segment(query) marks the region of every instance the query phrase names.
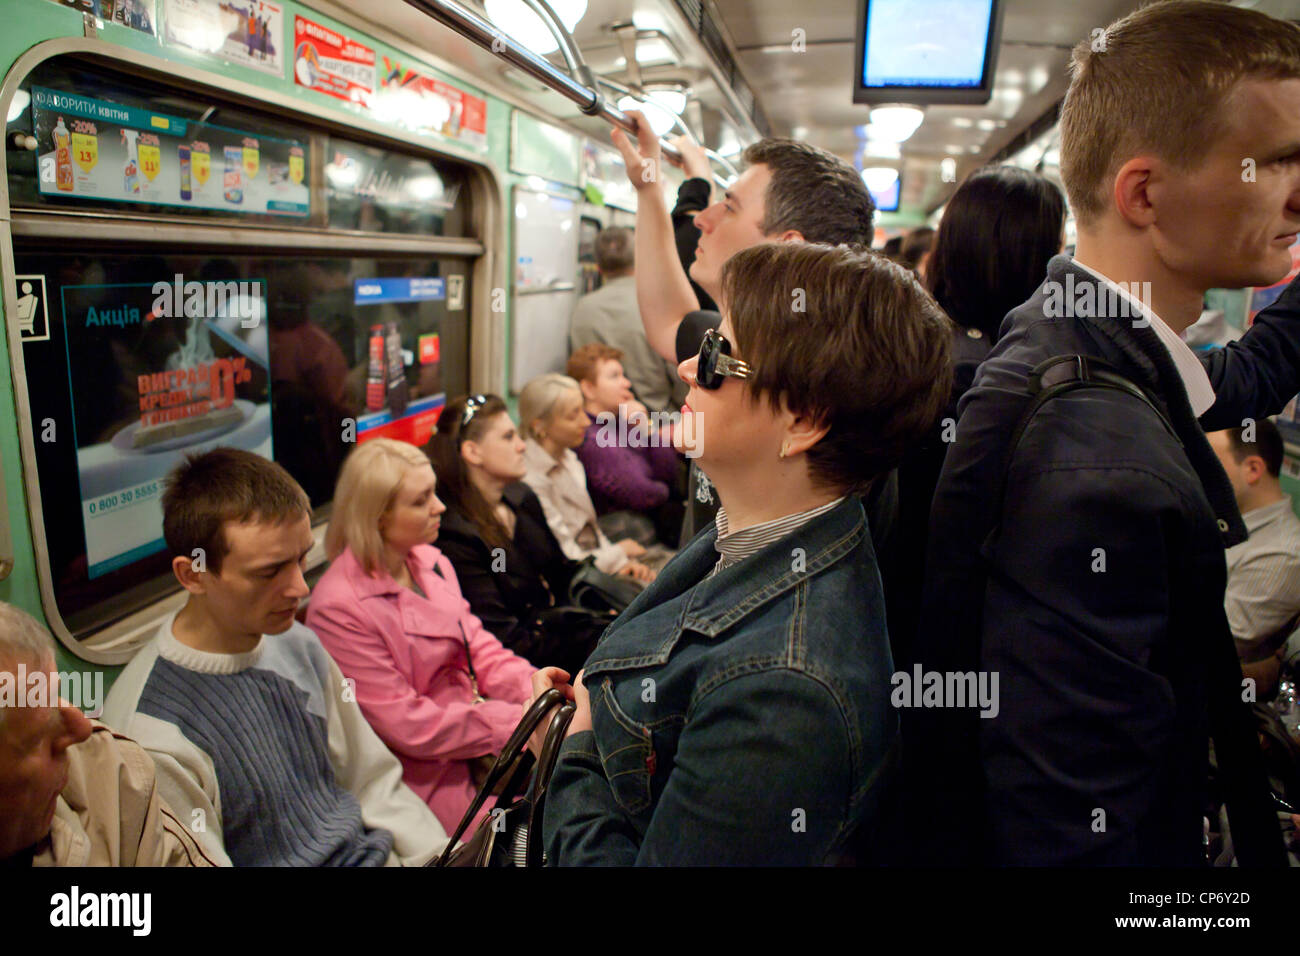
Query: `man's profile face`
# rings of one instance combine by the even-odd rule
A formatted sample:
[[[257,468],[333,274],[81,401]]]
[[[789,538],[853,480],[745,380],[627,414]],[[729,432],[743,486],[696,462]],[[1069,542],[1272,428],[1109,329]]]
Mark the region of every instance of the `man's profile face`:
[[[1194,277],[1199,288],[1233,288],[1268,285],[1283,279],[1291,267],[1290,247],[1300,229],[1300,79],[1243,81],[1236,86],[1222,106],[1222,133],[1207,144],[1202,163],[1188,172],[1166,167],[1166,177],[1153,185],[1151,196],[1156,206],[1155,240],[1157,256],[1175,273]]]
[[[204,592],[209,612],[225,633],[245,635],[278,634],[291,628],[300,600],[310,592],[303,575],[307,553],[313,545],[309,516],[305,513],[295,520],[282,523],[270,523],[256,520],[224,523],[223,532],[229,549],[221,564],[220,573],[209,571],[203,575]]]
[[[754,164],[748,168],[724,194],[722,198],[695,216],[694,223],[701,231],[694,260],[689,275],[716,300],[719,296],[722,265],[734,254],[768,239],[761,227],[765,213],[764,199],[771,177],[770,168],[764,164]]]
[[[19,706],[5,709],[3,722],[0,726],[0,808],[0,860],[37,843],[48,833],[55,813],[57,798],[67,783],[69,768],[68,748],[87,739],[91,733],[91,723],[77,708],[60,701],[59,706]],[[43,665],[27,664],[26,674],[43,669],[48,676],[53,670],[53,661],[48,658]],[[17,662],[0,660],[0,670],[18,676]],[[20,695],[28,688],[18,687]]]

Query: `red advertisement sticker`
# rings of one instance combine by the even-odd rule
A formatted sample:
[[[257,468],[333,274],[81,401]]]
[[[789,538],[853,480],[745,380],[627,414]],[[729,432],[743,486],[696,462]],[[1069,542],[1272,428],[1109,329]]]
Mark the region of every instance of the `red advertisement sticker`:
[[[301,16],[295,16],[294,47],[294,74],[296,83],[314,90],[368,107],[374,90],[375,50]]]
[[[380,89],[374,104],[376,115],[420,132],[434,132],[458,139],[481,148],[486,145],[486,101],[449,84],[414,69],[404,69],[400,63],[384,56],[380,76]]]

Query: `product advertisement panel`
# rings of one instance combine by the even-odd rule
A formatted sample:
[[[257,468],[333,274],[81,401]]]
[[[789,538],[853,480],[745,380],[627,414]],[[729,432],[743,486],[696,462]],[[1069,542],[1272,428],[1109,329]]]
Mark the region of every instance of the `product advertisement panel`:
[[[441,379],[441,352],[439,332],[418,332],[423,325],[418,310],[419,304],[446,301],[448,285],[443,278],[428,276],[397,276],[354,279],[354,305],[369,307],[364,314],[369,323],[368,366],[365,394],[365,413],[357,419],[357,442],[377,437],[395,438],[421,446],[433,435],[438,415],[445,402]]]
[[[284,71],[283,45],[284,29],[283,11],[280,5],[262,0],[164,0],[164,36],[167,43],[218,57],[224,60],[282,76]]]
[[[383,56],[380,89],[373,101],[373,111],[379,119],[401,125],[420,133],[435,133],[459,140],[478,149],[486,148],[486,101],[417,70],[403,67],[398,61]]]
[[[39,158],[39,186],[41,194],[221,210],[232,214],[251,213],[304,217],[310,213],[305,144],[186,120],[131,106],[41,87],[31,88]]]
[[[161,498],[163,477],[189,453],[225,445],[272,457],[265,286],[263,280],[187,280],[182,276],[162,276],[154,283],[63,286],[62,297],[88,578],[98,577],[163,548]]]
[[[295,16],[294,45],[294,76],[297,84],[337,98],[369,107],[375,86],[375,53],[373,49],[301,16]]]

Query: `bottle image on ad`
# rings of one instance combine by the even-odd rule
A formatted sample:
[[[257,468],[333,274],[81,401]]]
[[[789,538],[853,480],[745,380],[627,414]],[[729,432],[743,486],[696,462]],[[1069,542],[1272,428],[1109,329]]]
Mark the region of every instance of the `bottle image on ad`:
[[[385,332],[383,324],[375,324],[370,327],[369,346],[369,360],[366,393],[366,411],[374,412],[384,409],[386,401]]]
[[[387,322],[386,337],[387,369],[387,394],[389,408],[394,418],[400,418],[405,412],[409,397],[409,386],[405,372],[405,365],[400,334],[397,321]]]
[[[75,187],[74,173],[71,155],[71,137],[60,115],[53,131],[53,139],[56,151],[56,184],[58,189],[62,191],[73,191]]]
[[[243,202],[242,176],[243,156],[243,147],[224,146],[224,153],[225,166],[224,173],[224,197],[227,202],[238,204]]]
[[[191,151],[188,145],[179,145],[178,152],[180,175],[180,198],[184,201],[190,201],[192,197],[191,166]]]
[[[137,153],[137,143],[138,131],[123,128],[121,132],[123,139],[126,144],[126,159],[124,167],[124,191],[128,196],[140,194],[138,151]]]

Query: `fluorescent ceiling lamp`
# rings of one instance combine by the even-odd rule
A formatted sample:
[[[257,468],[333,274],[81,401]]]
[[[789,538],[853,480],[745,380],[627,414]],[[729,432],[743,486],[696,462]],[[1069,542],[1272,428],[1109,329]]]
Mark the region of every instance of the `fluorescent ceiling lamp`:
[[[901,158],[901,148],[899,143],[877,140],[868,140],[863,152],[864,157],[896,160]]]
[[[490,20],[507,35],[536,55],[546,55],[558,51],[559,45],[543,20],[521,0],[485,0],[485,9]],[[588,0],[555,0],[549,4],[559,17],[566,30],[571,33],[586,12]]]
[[[924,119],[924,115],[921,110],[911,107],[899,106],[873,108],[871,112],[867,133],[869,139],[881,139],[897,142],[905,141],[914,133]]]
[[[684,91],[677,89],[646,89],[645,94],[647,99],[661,106],[676,116],[680,116],[685,108],[688,98]]]
[[[616,105],[621,111],[638,110],[644,113],[655,135],[661,137],[665,135],[676,126],[676,116],[653,100],[643,101],[629,95],[621,98]]]
[[[869,167],[862,170],[862,180],[872,192],[882,193],[890,189],[897,180],[899,175],[896,169],[889,167]]]

